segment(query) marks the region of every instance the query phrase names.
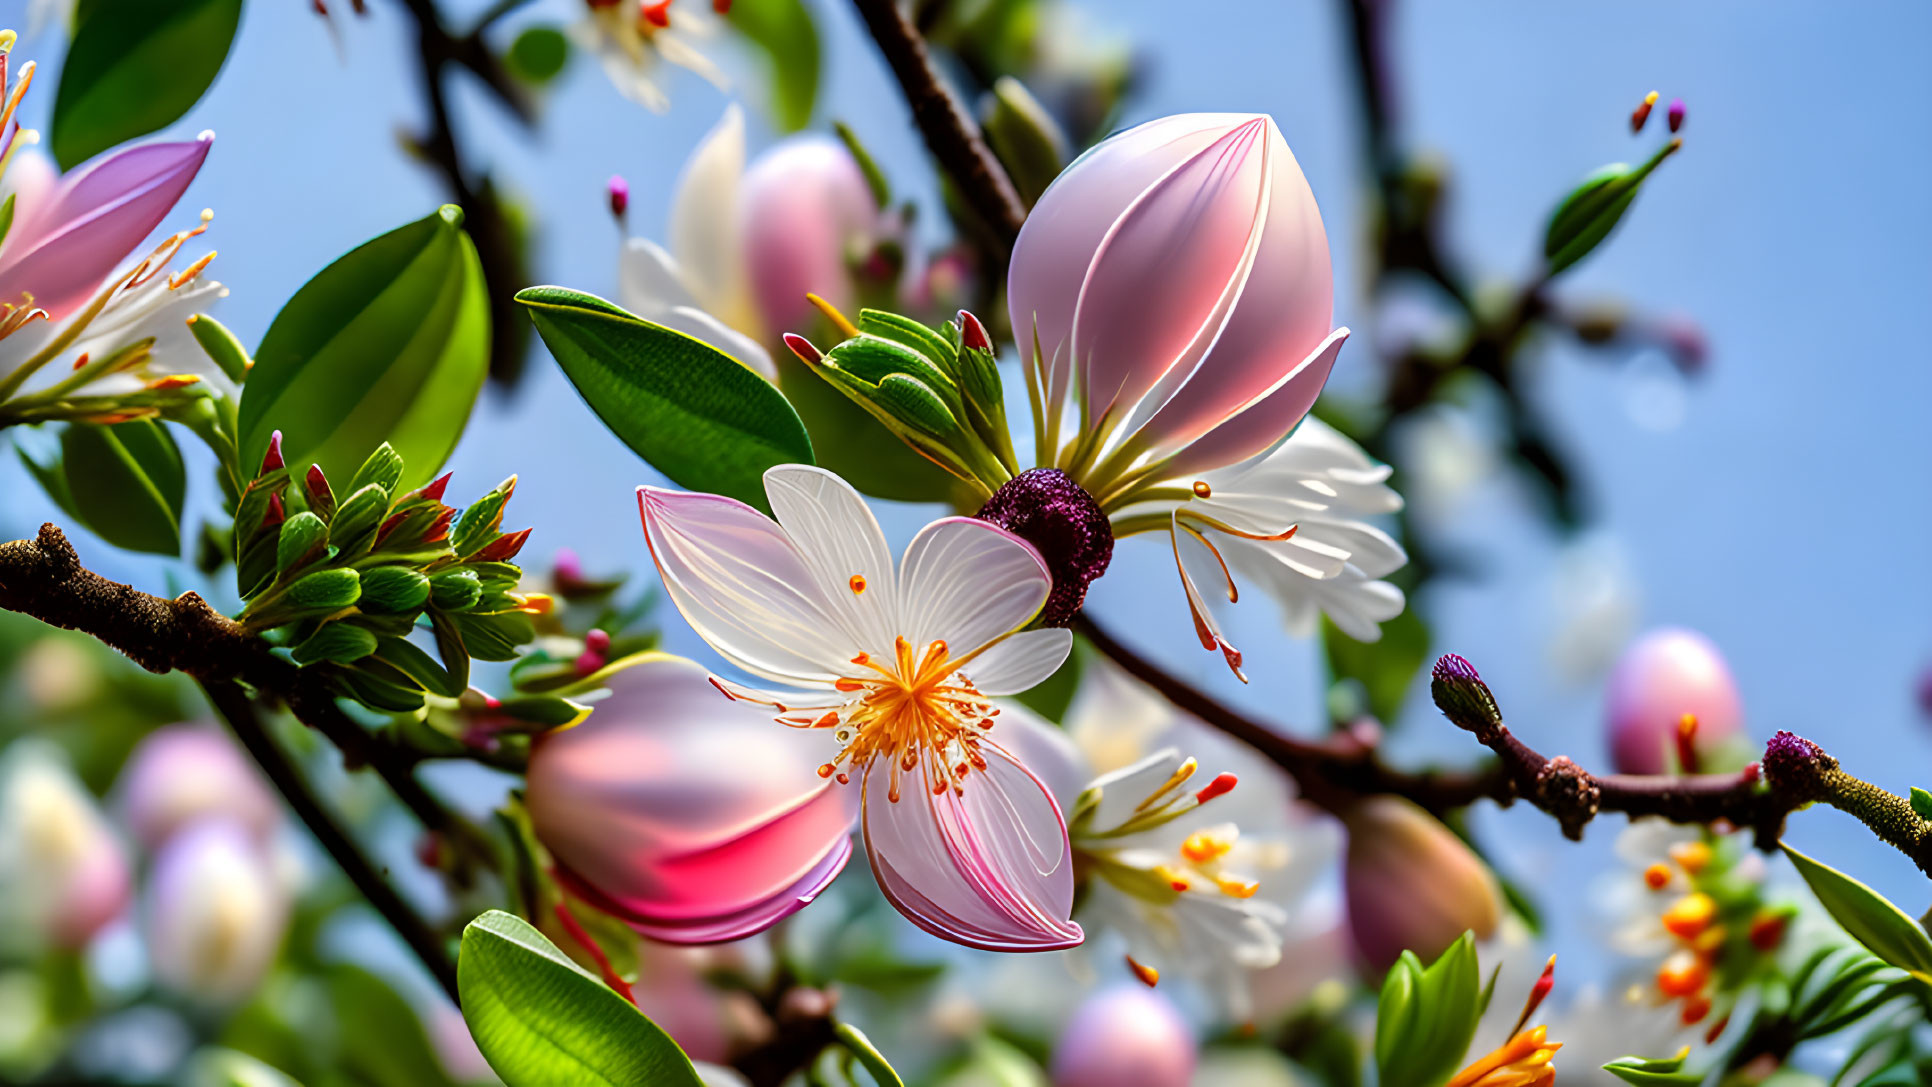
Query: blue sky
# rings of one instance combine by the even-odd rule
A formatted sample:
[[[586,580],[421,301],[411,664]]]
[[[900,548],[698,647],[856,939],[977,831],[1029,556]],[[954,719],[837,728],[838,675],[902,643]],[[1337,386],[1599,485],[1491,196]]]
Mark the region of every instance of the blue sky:
[[[1591,539],[1621,557],[1636,587],[1640,622],[1701,628],[1725,649],[1742,688],[1752,735],[1787,727],[1820,740],[1852,769],[1895,791],[1932,782],[1932,735],[1911,704],[1911,677],[1932,658],[1932,563],[1928,563],[1932,308],[1932,205],[1922,196],[1932,127],[1932,68],[1922,62],[1932,9],[1906,2],[1831,6],[1713,2],[1655,15],[1633,5],[1520,3],[1408,4],[1397,23],[1403,133],[1450,164],[1451,246],[1480,277],[1504,285],[1533,268],[1546,209],[1578,178],[1605,162],[1647,153],[1620,122],[1647,89],[1689,102],[1686,149],[1658,173],[1618,235],[1561,285],[1564,298],[1618,297],[1644,309],[1692,314],[1713,345],[1708,375],[1685,391],[1676,427],[1646,427],[1626,407],[1640,391],[1630,371],[1553,343],[1531,385],[1592,494]],[[234,290],[217,314],[251,344],[306,277],[360,241],[429,212],[441,200],[433,178],[401,155],[396,135],[418,118],[406,24],[395,4],[376,0],[337,50],[303,3],[250,3],[235,53],[214,89],[171,134],[216,130],[217,144],[185,205],[214,207],[215,275]],[[1358,273],[1360,163],[1343,32],[1331,4],[1121,2],[1088,5],[1097,25],[1117,27],[1150,55],[1151,77],[1124,121],[1195,109],[1267,111],[1278,119],[1320,199],[1336,258],[1338,322],[1369,326]],[[612,293],[618,236],[603,207],[604,179],[621,172],[633,185],[632,229],[660,239],[671,186],[685,155],[721,112],[727,97],[695,77],[672,81],[673,112],[656,116],[622,100],[582,57],[549,96],[541,131],[524,133],[467,87],[456,99],[469,144],[539,216],[538,280]],[[1489,677],[1516,729],[1537,746],[1599,765],[1601,680],[1560,677],[1547,654],[1559,544],[1507,483],[1483,486],[1453,518],[1454,537],[1481,555],[1484,577],[1442,588],[1425,601],[1438,625],[1437,650],[1463,652]],[[452,463],[461,495],[520,472],[511,521],[540,526],[531,555],[569,545],[594,569],[647,569],[630,490],[654,475],[599,427],[540,350],[515,401],[488,393]],[[1274,662],[1243,690],[1191,640],[1178,590],[1154,548],[1131,546],[1093,593],[1098,614],[1221,694],[1298,723],[1319,719],[1314,648],[1279,637],[1264,603],[1252,605],[1234,628],[1250,659]],[[900,100],[845,6],[822,2],[828,59],[820,116],[847,119],[877,152],[896,187],[935,210],[934,189]],[[1608,860],[1614,819],[1571,847],[1541,815],[1522,807],[1477,821],[1515,875],[1544,889],[1567,950],[1585,930],[1576,890]],[[1843,816],[1802,813],[1790,835],[1801,848],[1831,855],[1916,913],[1927,904],[1922,876]],[[1466,739],[1436,718],[1414,699],[1395,743],[1406,758],[1473,757]],[[56,513],[7,457],[0,465],[0,532],[18,536]],[[26,111],[41,126],[54,98],[57,47],[45,32],[15,51],[46,63]],[[169,572],[92,543],[83,553],[103,570],[158,588]],[[1344,354],[1337,381],[1358,382],[1371,361],[1366,351]],[[539,0],[522,19],[568,15],[567,0]],[[910,509],[889,519],[901,537],[925,515]],[[672,645],[704,659],[689,632],[673,629]],[[740,63],[740,89],[756,103],[755,71]]]

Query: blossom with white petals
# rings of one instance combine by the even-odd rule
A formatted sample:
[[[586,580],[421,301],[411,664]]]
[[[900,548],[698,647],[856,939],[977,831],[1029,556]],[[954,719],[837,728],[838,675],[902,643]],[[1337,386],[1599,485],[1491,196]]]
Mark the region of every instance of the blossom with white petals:
[[[721,89],[727,85],[723,72],[698,46],[716,33],[716,21],[706,12],[687,4],[673,12],[671,0],[585,0],[587,14],[569,29],[576,44],[599,58],[608,78],[623,96],[659,114],[669,109],[669,100],[663,86],[665,64],[689,69]]]
[[[1071,633],[1059,628],[1027,629],[1050,593],[1050,574],[1032,546],[988,522],[955,516],[931,523],[912,540],[896,568],[874,516],[849,483],[818,467],[782,464],[765,472],[766,493],[776,521],[732,498],[643,487],[638,492],[647,541],[672,601],[700,635],[733,666],[789,689],[763,691],[713,677],[727,696],[772,707],[783,725],[821,731],[829,740],[819,774],[845,784],[859,778],[864,843],[879,886],[899,910],[928,932],[969,946],[1002,951],[1050,950],[1079,944],[1082,929],[1070,921],[1074,882],[1063,813],[1047,786],[1002,743],[994,697],[1028,689],[1056,671],[1071,649]]]

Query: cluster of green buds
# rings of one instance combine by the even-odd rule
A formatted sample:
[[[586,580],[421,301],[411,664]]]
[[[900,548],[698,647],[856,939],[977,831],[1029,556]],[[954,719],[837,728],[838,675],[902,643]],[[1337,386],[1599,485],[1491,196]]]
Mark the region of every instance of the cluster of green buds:
[[[278,431],[255,478],[244,486],[237,505],[234,552],[244,628],[277,637],[303,667],[325,668],[338,691],[377,711],[403,713],[421,709],[428,695],[456,698],[467,690],[470,660],[508,661],[535,636],[535,617],[550,610],[550,596],[517,592],[522,571],[512,562],[531,531],[501,532],[502,515],[517,482],[512,476],[461,512],[443,503],[448,474],[419,489],[398,493],[404,461],[387,442],[373,452],[349,481],[340,498],[319,466],[310,466],[298,487],[282,456]],[[441,664],[408,639],[421,623],[433,631]]]
[[[935,329],[909,317],[874,309],[862,309],[857,325],[813,295],[813,300],[846,338],[826,353],[798,334],[785,334],[786,345],[809,367],[866,410],[921,455],[990,496],[1019,471],[1007,423],[992,341],[980,321],[967,311],[960,311],[957,320]]]

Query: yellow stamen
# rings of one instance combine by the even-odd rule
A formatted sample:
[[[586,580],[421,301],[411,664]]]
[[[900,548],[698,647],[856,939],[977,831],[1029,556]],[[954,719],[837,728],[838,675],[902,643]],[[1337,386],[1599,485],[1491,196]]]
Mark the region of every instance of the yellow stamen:
[[[1140,981],[1151,988],[1157,986],[1160,975],[1159,970],[1138,961],[1133,956],[1128,955],[1125,960],[1129,968]]]
[[[806,297],[808,302],[828,319],[844,338],[850,338],[859,335],[859,330],[850,320],[828,301],[815,293],[808,293]]]

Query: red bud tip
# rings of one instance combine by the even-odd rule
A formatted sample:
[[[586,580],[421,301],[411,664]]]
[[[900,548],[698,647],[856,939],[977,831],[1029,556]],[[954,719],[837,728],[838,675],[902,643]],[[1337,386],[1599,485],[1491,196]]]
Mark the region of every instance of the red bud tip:
[[[720,15],[728,15],[731,9],[732,4],[732,0],[713,0],[713,6],[714,12]]]
[[[641,6],[640,15],[642,22],[659,29],[668,28],[670,24],[669,12],[672,0],[660,0],[656,3],[648,3]]]
[[[591,629],[585,636],[584,641],[587,650],[601,654],[608,652],[611,642],[610,634],[601,629]]]
[[[1754,783],[1759,780],[1761,773],[1761,768],[1759,763],[1754,761],[1746,765],[1741,772],[1742,779],[1747,783]]]
[[[804,337],[794,333],[786,333],[783,337],[786,346],[802,361],[808,365],[817,365],[823,358],[823,353],[812,344]]]
[[[311,464],[305,475],[305,487],[311,495],[323,496],[333,494],[324,471],[319,464]]]
[[[1697,751],[1694,743],[1698,727],[1698,720],[1695,714],[1687,712],[1680,717],[1674,735],[1677,756],[1681,773],[1692,774],[1699,772]]]
[[[630,199],[630,191],[627,181],[620,175],[612,175],[608,183],[607,190],[609,206],[613,216],[621,220],[625,217]]]
[[[270,495],[267,512],[264,516],[262,524],[264,528],[272,528],[280,526],[285,519],[285,511],[281,496],[278,494]]]
[[[573,666],[574,674],[579,678],[587,677],[595,673],[607,663],[606,657],[601,653],[587,649],[575,659]]]
[[[1630,119],[1632,133],[1640,132],[1646,123],[1659,97],[1658,91],[1651,91],[1633,112]]]
[[[1153,988],[1157,986],[1160,976],[1159,970],[1138,961],[1133,956],[1129,955],[1125,959],[1129,968],[1138,979],[1149,988]]]
[[[1552,954],[1538,979],[1533,985],[1518,1021],[1510,1033],[1512,1037],[1523,1030],[1540,1005],[1553,989],[1556,956]]]
[[[285,465],[282,450],[282,433],[278,430],[273,433],[262,463],[260,474],[265,474],[282,469]]]
[[[993,348],[990,338],[985,328],[976,316],[963,308],[958,313],[962,336],[962,344],[965,348],[990,352]]]
[[[443,507],[437,514],[423,534],[422,539],[424,543],[435,543],[440,542],[447,538],[449,527],[453,520],[456,512],[453,508]]]
[[[493,541],[478,551],[472,558],[476,561],[500,562],[512,559],[519,553],[532,532],[530,527],[518,532],[500,535]]]
[[[453,474],[452,472],[446,472],[418,491],[419,497],[435,501],[441,501]]]
[[[1682,98],[1672,100],[1667,110],[1667,116],[1668,130],[1672,133],[1678,132],[1681,128],[1685,119],[1686,109]]]
[[[1231,791],[1238,782],[1237,776],[1229,772],[1223,772],[1215,777],[1209,784],[1196,793],[1197,803],[1206,803]]]

